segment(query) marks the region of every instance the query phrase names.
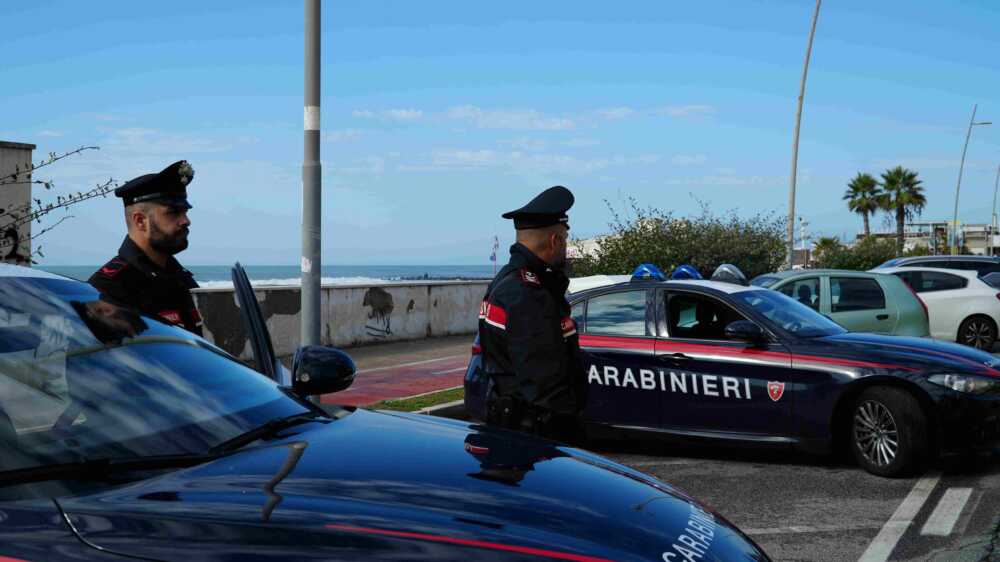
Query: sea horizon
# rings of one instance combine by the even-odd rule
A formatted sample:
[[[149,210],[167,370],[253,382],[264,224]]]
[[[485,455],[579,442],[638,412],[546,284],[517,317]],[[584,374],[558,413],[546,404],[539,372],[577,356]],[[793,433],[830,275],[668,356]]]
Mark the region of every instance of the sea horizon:
[[[348,285],[413,280],[438,280],[491,279],[494,274],[494,265],[324,265],[321,269],[322,284],[341,284]],[[301,278],[300,268],[295,265],[243,265],[252,283],[256,285],[299,285]],[[185,265],[202,287],[216,287],[231,286],[231,265]],[[37,269],[83,281],[100,268],[101,264],[89,265],[37,265]]]

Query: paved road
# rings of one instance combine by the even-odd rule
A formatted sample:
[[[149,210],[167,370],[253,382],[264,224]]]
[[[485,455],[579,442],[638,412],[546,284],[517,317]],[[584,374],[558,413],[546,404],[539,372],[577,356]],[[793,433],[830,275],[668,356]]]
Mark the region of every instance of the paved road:
[[[657,442],[614,443],[605,441],[588,445],[596,451],[677,486],[712,506],[750,535],[776,560],[802,561],[983,560],[1000,522],[1000,451],[975,458],[954,458],[937,463],[923,478],[892,480],[873,476],[846,462],[791,453],[673,445]],[[995,555],[987,560],[1000,560],[1000,544]]]

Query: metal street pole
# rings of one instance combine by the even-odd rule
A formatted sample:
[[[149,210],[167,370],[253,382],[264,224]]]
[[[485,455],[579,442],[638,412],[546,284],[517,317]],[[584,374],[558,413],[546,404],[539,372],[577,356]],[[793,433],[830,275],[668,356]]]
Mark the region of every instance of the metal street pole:
[[[321,205],[320,118],[320,0],[305,0],[305,54],[304,125],[303,198],[302,247],[301,262],[301,328],[300,337],[301,345],[318,345],[320,341]]]
[[[977,106],[975,103],[968,128],[960,164],[960,168],[956,188],[956,193],[952,225],[951,246],[951,255],[957,254],[958,250],[958,213],[960,188],[964,167],[964,163],[971,134],[972,127],[976,125],[990,125],[992,122],[974,122]]]
[[[997,216],[997,192],[1000,187],[1000,165],[998,165],[997,176],[996,175],[994,194],[992,212],[992,216],[990,238],[989,246],[990,256],[995,256],[994,244],[993,241],[996,234],[998,225]]]
[[[795,205],[797,170],[797,162],[800,126],[806,80],[811,51],[821,0],[817,0],[812,20],[811,29],[808,41],[800,87],[794,132],[789,198],[789,208],[787,224],[787,268],[791,270],[794,260],[794,237]]]

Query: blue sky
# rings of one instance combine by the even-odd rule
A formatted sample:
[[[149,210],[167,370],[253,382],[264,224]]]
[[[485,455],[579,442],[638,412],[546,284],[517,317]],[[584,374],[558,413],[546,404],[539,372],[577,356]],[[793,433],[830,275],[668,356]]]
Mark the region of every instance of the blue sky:
[[[807,0],[758,2],[567,1],[537,2],[379,1],[327,2],[323,5],[323,260],[325,264],[486,264],[494,234],[506,245],[512,240],[512,225],[498,217],[552,184],[566,184],[578,197],[570,216],[574,236],[586,237],[607,232],[608,202],[620,208],[625,197],[682,215],[695,212],[701,199],[718,211],[786,213],[795,102],[813,3]],[[111,177],[124,180],[185,158],[194,165],[192,246],[180,257],[185,264],[296,264],[300,253],[303,66],[303,2],[258,0],[197,2],[178,0],[170,3],[53,1],[4,4],[0,49],[4,54],[0,139],[38,144],[37,158],[91,144],[102,147],[38,171],[37,179],[54,179],[61,194]],[[988,223],[1000,150],[1000,3],[983,2],[828,1],[822,6],[809,74],[801,136],[797,212],[809,220],[812,234],[853,235],[862,223],[840,201],[847,182],[858,170],[877,174],[900,163],[919,172],[929,198],[926,219],[950,218],[965,129],[975,102],[981,118],[998,124],[974,129],[963,178],[960,219]],[[114,254],[124,232],[119,201],[106,198],[77,205],[70,219],[40,239],[47,264],[97,264]]]

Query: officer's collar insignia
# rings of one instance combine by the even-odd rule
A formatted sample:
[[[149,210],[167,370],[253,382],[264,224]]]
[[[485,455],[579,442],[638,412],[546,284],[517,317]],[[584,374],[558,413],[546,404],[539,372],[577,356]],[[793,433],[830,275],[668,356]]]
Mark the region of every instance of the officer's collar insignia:
[[[520,269],[520,275],[523,282],[537,285],[541,285],[539,278],[535,273],[528,270],[524,268]]]
[[[187,186],[194,177],[194,171],[192,166],[186,161],[182,161],[181,165],[178,167],[178,171],[180,178],[180,184],[183,186]]]

